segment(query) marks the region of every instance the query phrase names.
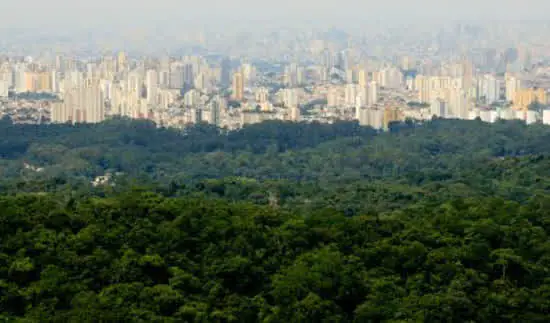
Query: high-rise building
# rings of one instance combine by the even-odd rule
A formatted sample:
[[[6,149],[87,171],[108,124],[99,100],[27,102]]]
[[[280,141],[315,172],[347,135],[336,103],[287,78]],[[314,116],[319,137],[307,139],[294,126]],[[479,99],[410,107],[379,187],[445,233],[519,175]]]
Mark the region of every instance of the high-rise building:
[[[298,107],[299,104],[297,90],[295,89],[284,89],[283,92],[283,103],[285,107],[289,108]]]
[[[183,65],[182,74],[183,72],[183,86],[184,88],[188,88],[193,87],[196,73],[197,69],[194,68],[194,64],[192,63],[187,63]]]
[[[295,106],[290,108],[290,120],[294,122],[299,122],[301,119],[301,112],[299,107],[297,106]]]
[[[237,72],[233,74],[232,90],[232,97],[234,100],[241,101],[244,99],[244,79],[242,73],[238,72]]]
[[[284,71],[283,82],[285,86],[292,87],[299,85],[298,75],[299,67],[297,64],[293,63],[287,66],[286,66]]]
[[[138,98],[142,97],[143,83],[143,79],[142,75],[138,70],[134,70],[128,74],[128,92],[132,95],[133,95]]]
[[[431,101],[431,86],[430,77],[422,75],[418,75],[415,80],[415,88],[418,92],[418,101],[422,103],[432,102]]]
[[[268,102],[269,98],[269,91],[267,88],[263,87],[256,89],[255,98],[255,100],[260,104]]]
[[[202,114],[202,110],[197,108],[191,108],[189,111],[189,122],[193,124],[197,124],[202,122],[203,121]]]
[[[13,80],[14,77],[13,72],[11,69],[7,68],[5,69],[0,69],[0,80],[6,82],[7,87],[10,88],[14,85]]]
[[[105,116],[103,93],[101,91],[99,79],[86,79],[83,87],[79,89],[80,105],[75,110],[74,116],[75,116],[74,122],[95,123],[100,122],[104,120]]]
[[[64,72],[65,65],[64,61],[65,61],[63,56],[59,55],[56,55],[55,62],[55,70],[62,72]]]
[[[123,85],[119,83],[112,85],[111,94],[111,114],[120,116],[131,117],[131,114],[128,102],[128,94],[125,89]]]
[[[415,64],[414,63],[412,58],[408,56],[403,56],[401,60],[401,68],[404,70],[408,70],[413,69]]]
[[[541,88],[533,88],[529,89],[521,89],[516,92],[513,101],[515,110],[527,111],[531,104],[537,102],[543,105],[547,104],[547,95],[545,90]]]
[[[25,84],[23,93],[24,92],[36,92],[38,88],[38,77],[37,73],[29,71],[25,71]]]
[[[498,101],[500,98],[500,82],[494,75],[486,74],[480,79],[479,84],[480,92],[481,96],[485,98],[485,102],[488,104]]]
[[[37,86],[36,91],[41,92],[52,92],[52,87],[51,80],[52,82],[51,76],[52,76],[50,72],[41,72],[36,75],[37,77]]]
[[[405,85],[406,89],[410,91],[415,90],[415,83],[413,78],[409,76],[410,77],[407,77],[405,81]]]
[[[170,86],[170,70],[168,69],[161,69],[158,74],[159,78],[159,86],[165,88],[171,87]]]
[[[335,108],[339,106],[340,104],[340,92],[338,88],[334,87],[331,88],[330,87],[327,93],[327,106],[330,108]]]
[[[146,73],[145,82],[148,103],[151,104],[156,105],[157,103],[158,85],[159,85],[158,78],[158,74],[156,70],[149,69]]]
[[[365,126],[368,125],[368,113],[367,109],[357,104],[355,114],[356,112],[356,118],[361,126]]]
[[[403,74],[399,69],[391,67],[393,68],[387,68],[383,69],[377,74],[379,78],[378,82],[382,87],[386,88],[397,89],[401,87],[403,82]]]
[[[361,97],[362,102],[362,106],[367,104],[368,92],[368,74],[367,70],[363,68],[359,68],[357,71],[357,84],[358,82],[357,91],[357,95]]]
[[[70,71],[65,74],[64,91],[67,91],[74,88],[78,88],[82,85],[83,81],[83,76],[81,72],[77,71]]]
[[[319,69],[318,67],[318,73],[320,82],[324,83],[329,81],[330,79],[330,70],[324,67],[320,67]]]
[[[345,50],[338,53],[338,58],[337,56],[338,63],[337,61],[338,66],[342,71],[346,71],[350,66],[352,62],[351,61],[351,57],[350,52],[349,50]]]
[[[516,77],[508,73],[505,76],[505,81],[506,101],[511,102],[513,101],[517,91],[521,89],[521,81]]]
[[[195,89],[192,89],[190,90],[184,94],[184,102],[185,106],[192,107],[194,107],[198,105],[200,98],[200,93],[199,91]]]
[[[368,105],[370,106],[374,105],[378,103],[378,95],[379,90],[378,87],[378,83],[374,81],[371,81],[369,84],[368,95]]]
[[[9,91],[9,87],[8,82],[4,80],[0,80],[0,98],[3,98],[8,97]]]
[[[357,73],[358,74],[357,77],[359,87],[363,88],[367,88],[368,86],[368,72],[364,69],[359,69]]]
[[[301,85],[305,84],[306,81],[305,76],[305,72],[304,67],[300,66],[298,66],[296,70],[296,83],[297,85]]]
[[[256,79],[256,68],[252,65],[248,63],[244,63],[246,64],[242,64],[240,71],[242,73],[243,79],[245,86],[248,86],[252,84]],[[296,73],[294,73],[294,81],[296,81]]]
[[[73,92],[64,94],[63,102],[56,102],[52,104],[51,118],[51,122],[56,123],[63,123],[72,122],[73,115],[72,117],[73,110],[72,103],[73,99],[72,96]]]
[[[449,116],[453,118],[464,119],[469,119],[470,105],[468,97],[465,91],[459,88],[452,88],[449,92],[450,96],[449,101]]]
[[[447,115],[447,105],[445,101],[441,99],[437,99],[432,102],[430,110],[432,115],[433,116],[445,118]]]
[[[334,56],[331,50],[327,48],[325,49],[324,49],[321,55],[321,60],[322,64],[327,70],[332,68],[333,66],[334,68]]]
[[[368,118],[368,125],[375,129],[380,130],[384,128],[384,111],[383,109],[373,108],[367,108]]]
[[[542,123],[546,125],[550,125],[550,110],[548,109],[544,109],[542,115]]]
[[[209,123],[218,126],[222,125],[221,124],[221,108],[220,99],[221,98],[217,97],[211,100],[210,105],[210,117],[208,121]]]
[[[345,82],[349,84],[353,83],[355,78],[355,73],[354,69],[350,68],[349,68],[344,72],[346,72],[345,77]]]
[[[356,101],[358,93],[356,84],[347,84],[345,88],[345,90],[344,101],[346,106],[353,107],[356,105]]]
[[[128,67],[127,57],[125,53],[123,52],[119,52],[117,58],[117,71],[120,72],[121,72],[127,69]]]
[[[194,88],[200,90],[204,92],[209,92],[209,83],[207,77],[206,72],[201,72],[196,75],[196,76],[193,83],[194,84]]]
[[[50,72],[51,85],[51,89],[53,93],[58,93],[60,92],[59,79],[57,72],[55,70]]]

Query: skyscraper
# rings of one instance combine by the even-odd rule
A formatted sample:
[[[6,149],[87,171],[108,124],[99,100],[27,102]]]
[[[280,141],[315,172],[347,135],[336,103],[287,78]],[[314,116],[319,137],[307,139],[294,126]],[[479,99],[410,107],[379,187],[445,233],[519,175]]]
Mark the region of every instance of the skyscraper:
[[[377,82],[373,81],[372,80],[369,84],[368,97],[368,105],[370,106],[374,105],[378,103],[378,91],[379,91]]]
[[[290,108],[290,120],[295,122],[299,122],[301,119],[301,112],[299,107],[297,106],[295,106]]]
[[[238,72],[235,72],[233,76],[232,93],[232,97],[234,100],[241,101],[244,99],[244,79],[242,73]]]
[[[443,118],[447,116],[447,105],[445,101],[441,99],[438,98],[432,102],[430,111],[431,111],[432,116],[441,117]]]
[[[75,112],[75,122],[94,123],[103,121],[105,116],[103,95],[101,91],[99,79],[87,79],[84,83],[83,87],[79,89],[80,103]]]
[[[430,77],[422,75],[418,75],[415,79],[415,88],[418,92],[418,101],[422,103],[426,103],[431,101],[431,86]]]
[[[297,64],[293,63],[285,67],[284,74],[284,82],[283,80],[284,85],[288,86],[289,87],[294,87],[298,85],[299,84],[298,79],[298,70],[299,68]]]
[[[356,116],[356,118],[361,126],[365,126],[368,125],[368,113],[367,109],[359,105],[357,106],[356,107],[356,112],[355,110]]]
[[[145,83],[147,95],[147,99],[148,103],[155,105],[157,102],[158,84],[159,86],[158,78],[158,74],[156,70],[149,69],[151,70],[147,70],[146,75]]]
[[[8,82],[4,80],[0,80],[0,97],[2,97],[3,98],[8,97],[9,87]]]
[[[359,69],[357,73],[358,73],[358,75],[357,77],[359,86],[363,88],[367,88],[368,84],[368,72],[364,69]]]
[[[221,124],[221,105],[219,101],[219,97],[215,97],[217,98],[213,98],[210,104],[210,116],[209,123],[218,126],[222,125]]]
[[[500,82],[493,75],[487,74],[481,78],[480,83],[481,96],[485,97],[486,104],[490,104],[499,100],[500,98]]]
[[[120,72],[121,72],[127,69],[127,67],[128,67],[126,54],[123,52],[119,52],[118,56],[117,57],[117,71]]]
[[[250,85],[255,80],[256,76],[256,69],[253,65],[246,63],[241,65],[241,72],[243,77],[243,81],[245,85]]]
[[[290,108],[298,107],[298,95],[296,89],[285,89],[283,93],[283,103],[285,107]]]
[[[347,84],[345,90],[344,100],[346,105],[351,107],[355,106],[358,93],[356,84]]]
[[[449,112],[450,116],[455,118],[462,119],[469,119],[470,105],[469,100],[466,92],[460,88],[452,88],[450,91],[450,97]]]
[[[194,83],[195,75],[196,75],[194,66],[190,63],[188,63],[183,65],[183,71],[182,69],[183,77],[183,87],[185,88],[189,88],[193,87]]]
[[[255,95],[255,100],[260,104],[268,102],[269,96],[269,92],[268,88],[262,87],[261,87],[257,89]]]
[[[507,73],[505,77],[505,81],[506,101],[510,102],[513,101],[516,94],[521,88],[521,81],[517,78],[511,74]]]
[[[327,106],[330,108],[335,108],[339,106],[340,102],[340,93],[339,89],[334,87],[335,88],[330,88],[327,92]]]

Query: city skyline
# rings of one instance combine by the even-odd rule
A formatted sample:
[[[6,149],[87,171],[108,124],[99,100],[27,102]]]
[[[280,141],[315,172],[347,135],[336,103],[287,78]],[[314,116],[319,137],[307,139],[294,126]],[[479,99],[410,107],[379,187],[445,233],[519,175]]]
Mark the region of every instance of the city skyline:
[[[152,120],[160,126],[184,128],[191,124],[206,122],[231,129],[272,119],[330,123],[336,120],[354,120],[377,129],[387,129],[391,122],[409,119],[427,120],[433,117],[468,119],[480,118],[484,121],[493,122],[499,119],[519,119],[527,123],[550,122],[550,111],[547,98],[550,87],[550,24],[541,21],[523,22],[497,22],[487,19],[476,23],[415,18],[421,23],[383,21],[384,15],[378,15],[375,22],[364,17],[386,12],[396,18],[413,4],[400,1],[364,4],[347,1],[311,5],[306,1],[285,7],[286,2],[271,3],[262,10],[256,11],[264,2],[223,3],[215,1],[200,3],[174,3],[162,0],[156,3],[144,3],[126,7],[123,0],[108,5],[101,1],[88,10],[83,20],[98,19],[97,11],[104,12],[104,29],[108,29],[110,15],[121,15],[120,26],[128,18],[142,26],[124,25],[124,31],[79,30],[72,25],[59,34],[45,29],[38,32],[17,30],[0,40],[0,98],[4,114],[15,116],[15,122],[96,123],[115,116]],[[319,27],[268,27],[263,17],[286,14],[279,24],[292,20],[293,14],[306,14],[308,20],[325,23]],[[70,21],[60,16],[80,17],[82,12],[76,4],[67,4],[57,14],[47,15],[48,11],[62,3],[54,0],[44,7],[43,17],[70,25]],[[187,14],[202,22],[217,21],[216,15],[233,18],[238,24],[229,24],[218,32],[213,24],[206,29],[183,18]],[[440,11],[446,4],[423,1],[409,16],[433,15],[444,18]],[[455,16],[459,18],[460,8],[467,7],[478,14],[496,9],[494,1],[471,7],[469,1],[452,4],[458,7]],[[348,19],[356,28],[336,28],[338,15],[348,12],[352,15],[362,15],[363,19]],[[168,19],[150,29],[147,24],[160,16],[181,18]],[[517,5],[503,1],[497,9],[506,13]],[[176,28],[181,23],[189,23],[193,28]],[[322,19],[323,14],[332,10],[331,19]],[[513,13],[516,19],[521,18],[522,10]],[[210,19],[201,19],[201,12],[209,15]],[[242,19],[239,15],[257,12]],[[504,18],[503,13],[492,18]],[[257,28],[249,24],[258,21]]]

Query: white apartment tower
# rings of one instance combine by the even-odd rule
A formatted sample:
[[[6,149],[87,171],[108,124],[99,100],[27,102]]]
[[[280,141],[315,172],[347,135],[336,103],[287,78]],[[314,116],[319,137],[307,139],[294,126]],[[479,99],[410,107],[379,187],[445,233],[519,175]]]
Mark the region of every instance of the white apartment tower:
[[[350,106],[351,107],[355,106],[358,92],[357,89],[357,85],[353,84],[347,84],[345,90],[345,102],[346,106]]]
[[[517,91],[521,89],[521,81],[517,78],[514,76],[507,74],[505,78],[505,91],[506,101],[511,102],[513,101]]]
[[[369,83],[368,94],[368,105],[370,106],[374,105],[378,103],[378,97],[379,93],[378,83],[374,81],[372,81]]]
[[[447,116],[447,105],[445,101],[441,99],[437,99],[432,102],[430,111],[432,116],[440,117],[444,117],[443,118]]]
[[[150,104],[156,105],[157,103],[158,90],[159,84],[159,80],[157,71],[151,69],[146,71],[145,83],[147,96],[147,102]]]
[[[480,88],[481,96],[484,96],[487,104],[490,104],[499,100],[500,98],[500,84],[499,80],[492,75],[487,74],[483,76],[480,81],[479,88]]]

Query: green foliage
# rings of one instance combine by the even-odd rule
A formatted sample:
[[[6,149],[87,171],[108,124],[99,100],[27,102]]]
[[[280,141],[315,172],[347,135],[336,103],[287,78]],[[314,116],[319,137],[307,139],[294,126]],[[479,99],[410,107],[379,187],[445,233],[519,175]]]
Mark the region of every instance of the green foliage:
[[[380,133],[352,122],[329,125],[269,122],[230,132],[202,124],[182,131],[159,129],[152,123],[119,119],[95,125],[17,125],[1,120],[0,201],[0,322],[478,322],[548,322],[550,303],[550,215],[550,128],[542,125],[527,126],[517,121],[486,124],[479,121],[436,120],[420,125],[412,122],[392,124],[390,133]],[[111,185],[93,187],[89,181],[108,172],[116,174]]]
[[[537,198],[523,205],[492,198],[458,200],[435,206],[423,203],[397,211],[369,216],[346,217],[328,209],[306,214],[275,210],[270,207],[212,199],[168,198],[147,192],[134,191],[112,197],[82,199],[70,208],[50,195],[40,197],[25,195],[2,198],[1,228],[0,267],[0,307],[7,318],[25,318],[31,321],[116,321],[265,322],[442,321],[547,321],[548,289],[550,219],[543,205],[550,205],[550,198]]]

